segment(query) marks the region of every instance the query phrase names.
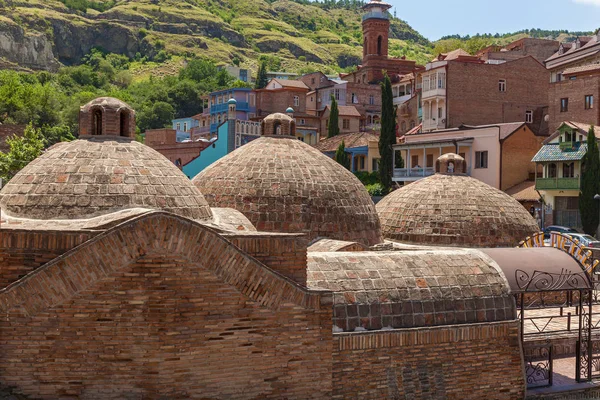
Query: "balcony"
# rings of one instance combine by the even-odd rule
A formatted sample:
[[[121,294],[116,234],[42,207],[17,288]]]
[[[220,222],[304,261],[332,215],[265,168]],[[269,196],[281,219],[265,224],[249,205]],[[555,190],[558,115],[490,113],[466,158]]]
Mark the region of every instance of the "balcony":
[[[228,111],[228,105],[229,104],[225,103],[224,104],[220,104],[212,105],[210,109],[211,113],[211,114],[218,113],[223,113]],[[239,111],[247,111],[245,112],[251,111],[248,102],[240,102],[238,101],[236,105],[236,110]]]
[[[370,12],[363,15],[362,20],[363,21],[367,20],[368,19],[380,19],[389,20],[389,14],[384,12],[377,12],[373,11],[375,12]]]
[[[580,178],[538,178],[536,182],[536,190],[580,190]]]
[[[445,97],[446,95],[446,89],[444,88],[438,88],[436,89],[428,90],[424,90],[422,93],[422,98],[423,100],[437,97]]]
[[[435,120],[425,119],[427,120],[423,120],[423,129],[424,131],[428,131],[444,129],[446,128],[446,120],[444,119],[439,119]]]
[[[435,168],[410,168],[412,169],[405,168],[400,169],[394,169],[393,178],[418,178],[418,179],[430,176],[435,174]]]

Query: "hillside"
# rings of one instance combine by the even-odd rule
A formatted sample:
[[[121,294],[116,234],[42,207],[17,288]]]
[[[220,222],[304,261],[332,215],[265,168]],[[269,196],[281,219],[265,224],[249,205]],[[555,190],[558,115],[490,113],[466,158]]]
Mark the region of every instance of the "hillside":
[[[129,58],[163,62],[166,58],[173,58],[175,64],[184,57],[198,56],[211,59],[219,63],[235,63],[255,69],[259,55],[270,55],[277,59],[274,65],[290,72],[327,67],[331,72],[358,65],[362,53],[361,12],[356,1],[349,1],[347,6],[326,7],[298,1],[232,0],[153,0],[107,1],[95,0],[0,0],[0,65],[54,71],[61,65],[79,64],[84,56],[94,47],[110,53],[124,54]],[[405,55],[422,63],[431,58],[431,44],[403,21],[393,18],[391,33],[393,55]],[[175,65],[162,70],[166,74],[177,70],[179,66]]]

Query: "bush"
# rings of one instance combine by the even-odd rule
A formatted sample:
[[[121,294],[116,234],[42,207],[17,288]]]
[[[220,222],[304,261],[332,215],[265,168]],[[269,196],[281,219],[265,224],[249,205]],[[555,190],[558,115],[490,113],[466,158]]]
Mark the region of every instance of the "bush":
[[[359,172],[355,172],[355,176],[366,186],[372,185],[380,183],[380,179],[379,174],[378,172],[374,172],[370,173],[368,172],[363,171]]]
[[[386,195],[386,192],[384,186],[379,183],[375,183],[377,184],[367,185],[366,188],[370,196],[377,197],[382,197]]]

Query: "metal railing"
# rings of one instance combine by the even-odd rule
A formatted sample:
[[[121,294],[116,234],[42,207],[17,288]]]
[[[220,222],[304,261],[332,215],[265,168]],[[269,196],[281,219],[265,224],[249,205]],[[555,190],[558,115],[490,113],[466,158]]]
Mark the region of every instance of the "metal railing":
[[[536,182],[536,190],[580,190],[580,178],[538,178]]]

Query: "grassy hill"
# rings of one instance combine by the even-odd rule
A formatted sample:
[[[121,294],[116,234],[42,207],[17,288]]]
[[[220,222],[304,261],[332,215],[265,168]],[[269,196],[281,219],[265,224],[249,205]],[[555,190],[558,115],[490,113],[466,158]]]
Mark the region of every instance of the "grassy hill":
[[[338,71],[358,64],[362,54],[361,11],[356,1],[347,1],[345,6],[327,6],[300,1],[230,0],[131,0],[127,1],[75,0],[0,0],[0,64],[15,64],[26,68],[55,70],[59,64],[70,65],[78,64],[92,48],[100,48],[108,52],[122,54],[134,59],[163,63],[167,58],[172,60],[171,66],[152,66],[139,70],[143,74],[152,73],[155,67],[158,75],[176,70],[184,57],[202,57],[229,64],[235,62],[255,70],[260,55],[270,55],[274,66],[284,70],[301,72],[316,69]],[[405,55],[422,63],[431,58],[431,43],[403,21],[393,18],[391,32],[393,55]],[[19,55],[11,54],[7,49],[18,47],[25,50]]]

